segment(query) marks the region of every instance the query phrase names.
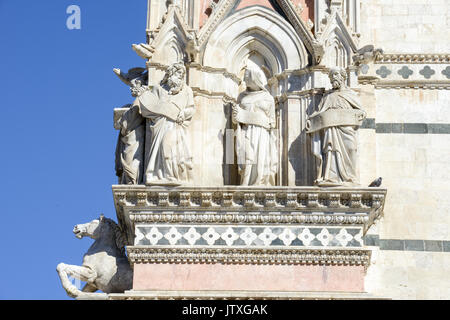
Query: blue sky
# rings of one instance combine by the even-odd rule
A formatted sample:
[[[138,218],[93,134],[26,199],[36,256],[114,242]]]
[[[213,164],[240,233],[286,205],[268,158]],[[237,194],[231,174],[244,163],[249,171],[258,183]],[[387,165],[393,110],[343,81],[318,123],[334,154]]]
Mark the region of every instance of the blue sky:
[[[93,220],[102,213],[116,220],[111,188],[116,182],[114,167],[114,156],[117,134],[113,127],[113,108],[132,102],[129,90],[111,71],[115,66],[124,69],[145,65],[145,61],[136,55],[131,48],[132,43],[145,42],[146,12],[147,0],[39,0],[0,0],[1,68],[3,75],[0,79],[3,143],[0,160],[2,171],[0,187],[1,213],[1,225],[0,242],[3,250],[0,266],[0,299],[68,299],[56,273],[56,267],[59,262],[81,265],[83,255],[92,243],[91,239],[77,240],[72,233],[73,225]],[[73,4],[81,7],[81,30],[70,30],[66,27],[67,7]]]

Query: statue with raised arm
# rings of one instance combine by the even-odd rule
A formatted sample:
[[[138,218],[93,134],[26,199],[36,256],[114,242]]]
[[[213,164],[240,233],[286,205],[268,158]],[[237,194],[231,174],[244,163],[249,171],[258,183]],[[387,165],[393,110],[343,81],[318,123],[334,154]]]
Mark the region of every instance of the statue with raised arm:
[[[126,111],[121,114],[115,121],[115,128],[120,130],[116,150],[116,174],[119,180],[119,184],[127,184],[134,185],[143,183],[144,161],[145,127],[145,120],[140,113],[138,106],[128,105]],[[130,87],[131,93],[133,97],[137,98],[148,89],[148,74],[144,68],[132,68],[127,73],[123,73],[120,69],[114,69],[114,73],[118,76],[120,80]]]
[[[146,119],[146,128],[145,165],[144,182],[148,185],[179,185],[188,183],[192,178],[192,158],[187,138],[186,130],[190,123],[195,111],[193,94],[192,90],[184,81],[186,70],[183,63],[176,63],[168,68],[164,77],[160,84],[155,86],[150,90],[146,91],[137,98],[134,105],[138,107],[141,115]]]
[[[246,86],[246,91],[241,94],[238,99],[239,105],[233,106],[233,122],[237,124],[236,139],[236,149],[239,172],[241,179],[241,185],[246,186],[256,185],[267,186],[274,186],[276,176],[278,161],[278,156],[275,131],[275,100],[265,87],[267,83],[266,77],[262,71],[254,67],[246,69],[244,79]]]
[[[357,131],[365,118],[366,114],[363,110],[357,94],[346,86],[347,73],[344,69],[338,68],[330,69],[329,76],[333,88],[332,92],[324,96],[318,107],[318,111],[314,113],[308,118],[306,126],[307,132],[312,135],[312,150],[313,154],[317,159],[317,177],[315,184],[322,187],[345,186],[354,186],[359,184],[356,171],[357,163]]]

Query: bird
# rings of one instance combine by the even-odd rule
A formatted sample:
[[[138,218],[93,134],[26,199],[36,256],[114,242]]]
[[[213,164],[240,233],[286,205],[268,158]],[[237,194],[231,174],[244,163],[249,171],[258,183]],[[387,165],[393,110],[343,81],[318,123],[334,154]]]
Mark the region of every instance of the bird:
[[[382,177],[379,177],[379,178],[373,181],[369,186],[370,187],[380,187],[382,183]]]

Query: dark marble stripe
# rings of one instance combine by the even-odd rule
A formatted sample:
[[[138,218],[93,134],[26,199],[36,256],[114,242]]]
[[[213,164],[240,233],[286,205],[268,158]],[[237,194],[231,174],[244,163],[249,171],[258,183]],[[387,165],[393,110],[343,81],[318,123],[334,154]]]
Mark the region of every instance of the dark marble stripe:
[[[383,250],[395,250],[404,251],[405,249],[405,242],[404,240],[388,239],[380,239],[380,249]]]
[[[365,125],[363,122],[362,129],[375,129],[377,134],[450,134],[450,124],[441,124],[429,123],[431,124],[423,123],[376,123],[374,128],[370,127],[370,121]],[[366,120],[371,120],[367,119]]]
[[[361,127],[361,129],[376,129],[376,123],[374,118],[366,118],[363,123]]]
[[[387,239],[381,239],[376,235],[366,235],[363,240],[365,246],[379,246],[381,250],[388,250],[411,251],[434,252],[450,252],[450,241],[434,240],[415,240]]]

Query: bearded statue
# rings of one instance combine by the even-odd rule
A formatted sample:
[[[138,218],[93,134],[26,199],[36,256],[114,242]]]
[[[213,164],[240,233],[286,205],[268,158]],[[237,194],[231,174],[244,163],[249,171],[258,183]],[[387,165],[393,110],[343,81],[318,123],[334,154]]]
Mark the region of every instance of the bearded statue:
[[[160,84],[138,96],[134,104],[139,107],[139,112],[146,120],[145,166],[144,181],[145,185],[180,185],[191,181],[193,164],[186,133],[186,129],[189,125],[195,111],[193,94],[192,90],[185,82],[186,69],[182,63],[176,63],[168,68],[164,77]]]
[[[366,114],[363,110],[357,94],[346,86],[347,72],[340,68],[330,69],[329,76],[333,89],[329,94],[325,95],[320,104],[317,112],[313,113],[309,118],[306,125],[307,132],[312,135],[312,151],[317,160],[317,177],[315,184],[321,187],[354,186],[359,185],[357,174],[357,131],[365,118]]]

